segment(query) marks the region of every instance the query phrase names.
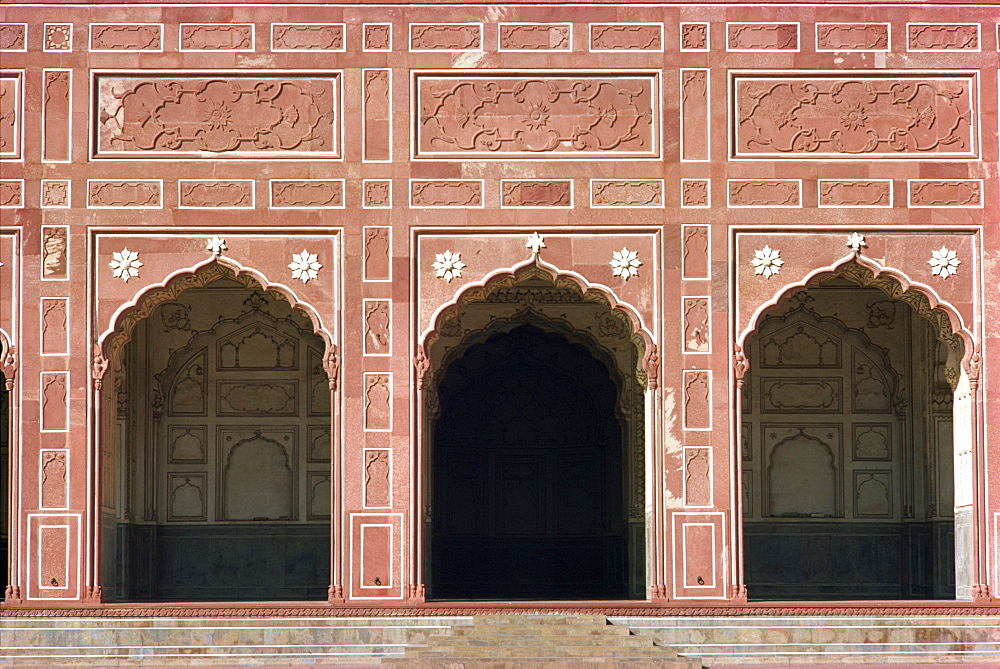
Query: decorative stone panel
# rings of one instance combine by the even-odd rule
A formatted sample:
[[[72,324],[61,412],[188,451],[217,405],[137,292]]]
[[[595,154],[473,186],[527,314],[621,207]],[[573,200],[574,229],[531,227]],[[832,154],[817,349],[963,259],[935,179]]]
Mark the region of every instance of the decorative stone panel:
[[[799,51],[799,23],[771,23],[761,22],[759,23],[726,23],[727,51]]]
[[[663,51],[664,36],[662,23],[597,23],[589,25],[590,31],[590,51],[594,52],[607,51],[646,51],[659,52]]]
[[[979,23],[964,24],[907,23],[907,51],[980,51]]]
[[[23,23],[0,23],[0,51],[18,51],[22,52],[27,51],[27,24]]]
[[[276,23],[271,25],[271,50],[277,52],[312,51],[335,52],[345,52],[345,40],[344,35],[346,26],[342,23]]]
[[[572,51],[572,24],[566,23],[501,23],[498,26],[499,51],[522,51],[551,52]]]
[[[0,159],[19,160],[22,154],[22,136],[24,120],[23,97],[23,73],[17,72],[2,72],[0,76]]]
[[[889,52],[891,47],[891,27],[889,23],[833,23],[817,22],[816,27],[816,50],[820,52]]]
[[[983,190],[983,179],[931,180],[910,179],[908,183],[909,206],[916,208],[943,207],[957,207],[980,208],[984,206],[982,194]]]
[[[163,23],[97,23],[90,25],[90,52],[109,52],[132,51],[159,52],[163,51]]]

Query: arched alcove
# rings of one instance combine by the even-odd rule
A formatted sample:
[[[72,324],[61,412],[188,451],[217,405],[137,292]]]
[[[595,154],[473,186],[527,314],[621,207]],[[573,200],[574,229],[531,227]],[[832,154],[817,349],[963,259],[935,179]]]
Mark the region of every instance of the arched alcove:
[[[428,597],[432,599],[614,599],[646,596],[645,389],[648,380],[643,364],[647,343],[626,310],[615,307],[606,295],[532,262],[461,293],[454,304],[441,310],[423,345],[428,366],[420,381],[423,389],[424,499]]]
[[[247,274],[214,261],[144,297],[118,319],[116,331],[104,341],[108,367],[101,384],[101,452],[102,590],[106,601],[219,601],[326,600],[331,580],[331,394],[326,363],[327,345],[309,314]]]
[[[956,470],[963,467],[955,445],[969,437],[960,429],[962,361],[966,351],[963,339],[953,331],[954,319],[917,290],[905,290],[897,280],[857,262],[848,262],[789,291],[760,314],[741,346],[749,367],[741,380],[742,493],[744,578],[750,600],[849,600],[954,599],[965,553],[954,548],[960,520],[955,495]]]

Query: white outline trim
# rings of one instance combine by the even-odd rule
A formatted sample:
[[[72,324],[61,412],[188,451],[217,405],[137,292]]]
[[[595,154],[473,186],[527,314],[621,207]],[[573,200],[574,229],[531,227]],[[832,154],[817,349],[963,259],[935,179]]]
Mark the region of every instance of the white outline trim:
[[[184,179],[182,178],[177,180],[177,209],[216,210],[251,210],[256,208],[256,181],[253,179]],[[181,189],[183,185],[189,184],[206,183],[220,184],[231,183],[247,183],[251,184],[250,190],[251,202],[249,205],[187,205],[183,204]]]
[[[441,179],[427,178],[410,178],[408,181],[408,199],[407,206],[412,209],[484,209],[486,197],[485,179],[459,179],[445,178]],[[418,182],[437,182],[460,183],[479,183],[480,187],[480,203],[476,205],[415,205],[413,202],[413,185]]]
[[[727,186],[726,191],[726,207],[730,209],[758,209],[762,208],[773,209],[794,209],[803,207],[802,199],[803,193],[803,179],[782,179],[760,178],[731,178],[726,181]],[[732,197],[731,186],[735,182],[768,182],[797,183],[798,188],[797,193],[797,202],[794,204],[774,204],[770,203],[754,204],[732,204]]]
[[[392,509],[393,503],[394,460],[392,456],[393,449],[386,447],[364,447],[362,450],[362,466],[360,470],[361,480],[362,503],[364,509]],[[388,453],[388,463],[389,467],[388,480],[389,484],[388,489],[389,500],[387,506],[369,506],[367,499],[367,490],[366,483],[368,459],[368,453],[373,451],[380,451]]]
[[[252,22],[242,22],[238,23],[232,22],[227,23],[207,22],[182,22],[178,24],[178,52],[193,53],[252,53],[256,51],[256,24]],[[227,27],[232,28],[244,26],[251,27],[250,38],[251,43],[249,48],[221,49],[208,48],[206,49],[184,48],[183,44],[184,38],[184,28],[187,26],[210,27]]]
[[[164,23],[158,22],[124,22],[120,23],[110,22],[92,22],[88,24],[88,40],[87,45],[89,53],[163,53],[165,44]],[[156,26],[159,30],[159,34],[160,48],[142,48],[104,49],[94,48],[93,43],[95,26],[104,27],[137,27]]]
[[[671,525],[670,540],[672,555],[672,563],[671,567],[673,598],[679,600],[704,599],[723,600],[727,599],[725,583],[719,584],[719,566],[723,574],[727,574],[727,548],[724,511],[675,511],[669,515]],[[713,545],[712,549],[713,561],[712,569],[713,581],[711,586],[687,586],[684,577],[687,573],[686,530],[687,525],[712,527]],[[722,593],[715,595],[678,595],[679,590],[689,591],[695,589],[721,589]],[[721,540],[721,547],[714,545],[716,532]],[[701,519],[701,521],[683,522],[683,518]],[[680,547],[683,563],[678,563],[678,551]],[[717,517],[719,522],[709,521]],[[678,531],[681,535],[678,542]],[[717,563],[721,559],[721,565]]]
[[[87,179],[87,185],[86,192],[87,196],[86,209],[92,209],[117,210],[160,210],[165,208],[164,197],[163,179]],[[123,182],[156,183],[159,190],[159,205],[91,205],[91,183],[95,182]]]
[[[43,179],[40,181],[39,202],[39,207],[43,209],[66,209],[71,208],[72,198],[72,181],[69,179]],[[45,197],[46,185],[55,183],[62,183],[66,185],[66,204],[60,205],[53,205],[45,204]]]
[[[393,340],[392,331],[393,301],[387,297],[385,298],[363,298],[362,303],[362,322],[363,326],[361,332],[362,338],[361,347],[362,355],[368,357],[391,357]],[[385,302],[388,306],[388,344],[387,351],[383,353],[374,353],[368,352],[367,321],[368,304],[372,302]]]
[[[73,267],[69,261],[71,246],[70,225],[40,225],[41,249],[39,256],[39,263],[38,268],[40,281],[65,281],[70,279],[70,275]],[[64,235],[66,242],[66,246],[64,254],[65,268],[65,276],[61,277],[45,277],[43,265],[45,255],[44,250],[44,231],[48,228],[60,228],[64,231]]]
[[[801,21],[793,21],[727,21],[725,24],[725,51],[731,53],[797,53],[801,52],[802,45],[801,28]],[[730,46],[730,26],[767,26],[769,25],[794,25],[796,28],[796,45],[794,49],[788,48],[784,49],[780,48],[734,48]]]
[[[362,251],[361,255],[362,265],[362,281],[369,283],[392,283],[392,262],[393,258],[392,247],[392,243],[393,231],[391,226],[387,225],[373,225],[371,226],[363,226],[362,231]],[[387,257],[389,276],[383,279],[371,279],[367,278],[367,247],[368,235],[367,230],[375,228],[387,230],[388,259]]]
[[[72,163],[73,131],[73,69],[61,68],[51,68],[42,70],[42,103],[40,131],[41,139],[41,154],[39,162],[43,164],[48,163],[63,164]],[[46,158],[47,147],[46,136],[49,123],[46,116],[48,104],[47,85],[47,80],[49,72],[67,72],[67,96],[66,141],[67,158],[63,159],[52,159]]]
[[[976,22],[962,23],[907,22],[905,26],[906,31],[905,36],[905,53],[978,53],[982,51],[982,33],[980,23]],[[935,26],[944,28],[951,27],[975,27],[977,48],[970,48],[953,47],[937,48],[911,48],[910,33],[911,26],[922,26],[933,27]]]
[[[895,200],[894,187],[894,179],[841,179],[819,178],[817,181],[817,208],[846,208],[871,209],[892,208]],[[889,187],[888,194],[888,203],[883,205],[877,204],[824,204],[822,196],[822,185],[827,182],[852,183],[869,183],[873,182],[888,183]]]
[[[61,447],[63,448],[40,448],[38,459],[38,491],[39,509],[45,511],[53,510],[56,511],[65,511],[70,509],[70,475],[72,471],[70,464],[71,448]],[[42,505],[44,499],[43,493],[45,453],[62,453],[64,456],[64,462],[66,469],[64,476],[64,495],[65,505],[58,507],[46,507]]]
[[[711,509],[715,507],[714,500],[715,485],[714,484],[714,449],[710,446],[692,446],[684,445],[682,455],[682,500],[684,509]],[[689,459],[688,452],[694,450],[702,450],[707,451],[708,455],[707,461],[708,465],[709,500],[707,504],[697,505],[689,503],[688,498],[687,482],[689,477],[688,468]]]
[[[907,207],[913,209],[983,209],[985,205],[986,194],[985,191],[984,179],[966,179],[962,178],[954,179],[939,179],[917,178],[915,179],[907,179]],[[913,204],[912,197],[912,184],[915,182],[977,182],[979,185],[979,204],[969,204],[963,205],[953,204],[931,205],[923,205]]]
[[[49,296],[43,296],[39,298],[39,331],[38,344],[40,356],[68,356],[70,351],[70,302],[69,297]],[[45,318],[46,310],[44,304],[47,301],[60,301],[64,302],[66,322],[64,327],[65,331],[65,341],[62,351],[52,352],[44,352],[45,330]]]
[[[24,150],[23,152],[26,106],[24,87],[25,81],[25,69],[13,70],[0,69],[0,80],[10,80],[14,81],[15,117],[13,149],[9,152],[0,153],[0,162],[24,162]]]
[[[660,22],[624,22],[610,21],[608,22],[595,22],[587,23],[587,52],[592,53],[663,53],[665,45],[665,35],[664,24]],[[660,38],[660,48],[631,48],[609,49],[594,48],[593,43],[593,28],[597,26],[621,27],[638,26],[651,26],[659,28]]]
[[[679,73],[679,125],[678,139],[680,163],[702,163],[711,162],[712,135],[711,96],[711,68],[680,68]],[[705,105],[706,109],[705,128],[705,148],[706,158],[701,159],[685,158],[685,119],[684,76],[686,72],[701,71],[705,73]]]
[[[362,179],[362,209],[377,210],[392,209],[393,205],[393,179]],[[368,205],[366,198],[368,183],[378,182],[388,184],[388,203],[385,205]],[[383,226],[364,226],[367,227],[385,227]]]
[[[81,529],[81,513],[71,513],[29,512],[26,517],[27,533],[27,553],[25,561],[27,568],[26,578],[27,592],[23,593],[25,599],[39,601],[57,601],[78,600],[80,596],[80,588],[83,577],[83,571],[78,571],[75,586],[71,586],[69,582],[72,575],[71,544],[71,539],[74,526],[70,523],[59,525],[41,525],[48,519],[59,519],[74,520],[77,539],[77,565],[82,562],[83,554],[82,550],[83,540]],[[66,557],[66,565],[67,583],[65,588],[57,588],[32,583],[32,567],[36,561],[31,559],[30,555],[33,548],[37,549],[37,569],[40,575],[42,566],[41,535],[41,527],[67,528]],[[46,590],[62,590],[71,592],[73,596],[63,597],[45,597],[39,595]],[[37,546],[32,546],[32,527],[38,527],[39,542]],[[32,597],[32,590],[36,590],[40,593]]]
[[[387,371],[367,371],[363,373],[363,379],[362,392],[360,397],[363,428],[363,433],[391,433],[393,430],[395,407],[394,403],[395,399],[393,376],[393,372]],[[388,427],[382,428],[373,428],[368,426],[367,395],[369,388],[368,378],[378,376],[387,376],[388,380],[387,389],[389,393],[388,402]]]
[[[346,52],[347,34],[347,28],[345,23],[327,22],[278,22],[276,23],[270,23],[269,38],[269,50],[274,53],[337,53]],[[334,27],[339,26],[341,30],[341,48],[279,48],[275,47],[275,37],[274,32],[276,27],[287,27],[307,27],[311,26],[320,27]]]
[[[705,280],[710,280],[712,277],[712,245],[711,241],[712,237],[712,225],[707,223],[703,223],[681,224],[681,231],[680,245],[681,257],[681,280],[696,280],[700,281]],[[700,227],[706,229],[706,263],[707,275],[698,277],[687,275],[685,265],[685,254],[683,246],[686,238],[685,229],[690,227]]]
[[[407,24],[407,52],[415,52],[470,53],[475,53],[484,52],[485,46],[485,31],[483,22],[412,22]],[[480,46],[477,48],[461,49],[439,48],[415,48],[413,45],[413,28],[422,26],[433,27],[452,27],[473,26],[478,28]]]
[[[665,179],[661,178],[646,179],[638,178],[623,178],[619,179],[611,178],[591,178],[589,181],[590,208],[595,209],[665,209],[666,205]],[[640,204],[594,204],[594,182],[612,182],[616,181],[631,182],[658,182],[660,189],[660,204],[652,204],[648,205]]]
[[[384,164],[393,162],[393,129],[394,123],[393,94],[393,73],[392,68],[362,68],[361,75],[361,149],[361,163],[367,163]],[[367,131],[367,113],[366,74],[370,71],[383,71],[388,73],[387,104],[390,118],[386,119],[388,130],[387,148],[388,158],[384,159],[371,159],[366,157],[368,148]]]
[[[40,433],[57,433],[66,434],[70,432],[71,423],[70,418],[70,407],[72,399],[70,370],[47,370],[39,372],[38,401],[38,428]],[[45,408],[45,391],[46,385],[43,379],[49,375],[53,376],[60,375],[64,376],[65,402],[65,406],[64,427],[59,429],[48,429],[44,428]]]
[[[273,178],[267,180],[268,202],[268,208],[275,210],[292,210],[311,209],[313,210],[346,209],[346,184],[344,178],[334,179],[313,178],[299,179]],[[274,184],[281,182],[295,183],[312,182],[339,183],[341,188],[341,203],[337,205],[303,204],[301,205],[275,205],[273,202],[274,190]],[[192,207],[178,207],[181,208],[194,208]]]
[[[680,322],[682,330],[681,353],[685,355],[706,355],[712,353],[712,333],[713,329],[712,316],[712,299],[710,295],[684,295],[682,294],[680,298]],[[707,344],[708,342],[708,350],[704,351],[692,351],[687,349],[687,326],[686,317],[687,309],[686,300],[694,300],[692,299],[706,300],[708,331]]]
[[[711,209],[711,188],[712,180],[709,178],[682,178],[680,181],[679,206],[683,209]],[[685,204],[684,197],[684,187],[687,182],[702,182],[706,184],[706,204],[698,205]]]
[[[505,178],[500,178],[499,205],[501,209],[553,210],[566,210],[573,209],[575,205],[575,181],[571,178],[563,178],[547,179],[515,178],[511,179]],[[569,183],[570,203],[567,205],[516,205],[504,204],[503,197],[503,193],[504,185],[508,183],[531,183],[534,182],[541,182],[545,183],[556,182],[565,182]]]
[[[890,53],[892,50],[892,26],[890,22],[868,21],[845,21],[841,22],[833,21],[815,22],[815,51],[819,53]],[[886,29],[886,46],[884,49],[872,48],[821,48],[819,44],[821,26],[884,26]]]
[[[404,513],[371,513],[349,513],[349,553],[345,555],[349,563],[348,586],[348,599],[369,599],[400,600],[404,599],[401,569],[403,561],[408,555],[403,549]],[[390,566],[390,584],[379,586],[363,586],[364,554],[364,527],[389,527],[391,540],[388,554]],[[360,594],[358,590],[385,590],[387,594]],[[358,519],[358,538],[355,544],[355,519]],[[358,563],[357,589],[355,586],[355,562]],[[367,523],[361,522],[366,518],[385,521]],[[394,549],[398,539],[400,550],[398,554]],[[398,589],[399,594],[395,595],[388,593],[393,589]],[[398,528],[394,527],[398,522]],[[398,537],[395,536],[398,529]]]
[[[573,23],[569,22],[537,22],[515,21],[497,22],[497,51],[504,53],[569,53],[573,52],[574,36]],[[504,26],[524,27],[541,26],[546,26],[552,28],[568,28],[567,48],[504,48],[501,43],[501,34]]]

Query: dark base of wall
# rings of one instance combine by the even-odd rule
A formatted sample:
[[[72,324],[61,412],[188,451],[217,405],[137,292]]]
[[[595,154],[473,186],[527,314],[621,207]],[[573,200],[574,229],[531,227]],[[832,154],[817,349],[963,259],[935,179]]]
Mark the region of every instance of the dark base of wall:
[[[324,525],[232,524],[166,526],[119,524],[118,529],[120,563],[125,573],[121,574],[118,601],[150,601],[293,601],[326,600],[330,581],[330,528]]]
[[[803,522],[753,522],[744,524],[745,579],[749,599],[787,601],[944,599],[954,599],[954,529],[951,521],[896,523],[868,523],[825,521]]]

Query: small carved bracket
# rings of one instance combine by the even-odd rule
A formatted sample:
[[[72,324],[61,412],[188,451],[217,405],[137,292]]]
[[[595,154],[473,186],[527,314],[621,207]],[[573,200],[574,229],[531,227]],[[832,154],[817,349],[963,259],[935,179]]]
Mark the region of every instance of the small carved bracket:
[[[0,367],[4,375],[6,388],[8,392],[13,390],[15,380],[18,368],[18,361],[16,347],[10,345],[4,354],[2,362],[0,362]]]
[[[643,358],[643,367],[646,373],[648,388],[651,390],[656,390],[658,386],[658,378],[660,366],[660,360],[657,345],[650,343]]]
[[[324,369],[328,376],[329,386],[331,391],[337,390],[340,364],[337,348],[334,344],[329,344],[323,360]]]
[[[430,367],[430,361],[426,353],[423,345],[418,345],[416,353],[413,362],[416,372],[417,390],[422,390],[424,386],[426,374]]]
[[[109,361],[104,355],[99,345],[94,344],[94,354],[92,360],[92,377],[95,383],[95,390],[100,391],[102,386],[103,378],[109,367]]]
[[[749,366],[749,364],[741,346],[738,344],[734,344],[733,365],[737,387],[742,388],[744,378]]]

